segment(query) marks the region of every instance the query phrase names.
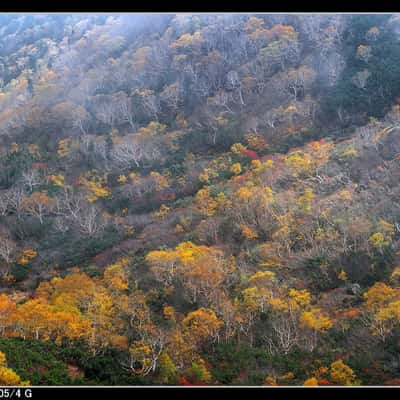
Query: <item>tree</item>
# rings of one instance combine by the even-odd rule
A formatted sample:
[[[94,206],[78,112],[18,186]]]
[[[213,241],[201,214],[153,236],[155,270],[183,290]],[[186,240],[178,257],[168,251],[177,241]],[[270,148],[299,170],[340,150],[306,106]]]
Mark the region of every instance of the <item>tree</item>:
[[[199,212],[201,214],[205,215],[209,217],[213,216],[216,213],[218,205],[217,201],[212,198],[209,187],[204,187],[198,191],[195,197],[195,210]]]
[[[33,194],[29,197],[23,200],[23,209],[30,215],[34,216],[38,218],[42,225],[44,221],[43,219],[45,214],[50,211],[55,207],[55,201],[53,198],[49,197],[46,191],[40,191],[32,193]]]
[[[51,314],[51,307],[43,298],[38,298],[29,300],[18,307],[16,317],[16,329],[24,339],[26,338],[30,338],[38,340],[41,338],[47,339],[49,335],[49,318]]]
[[[13,261],[16,249],[16,243],[12,239],[10,235],[6,230],[2,230],[0,233],[0,256],[4,261],[5,262],[7,267],[5,272],[7,273],[8,272],[8,268],[11,262]]]
[[[1,385],[10,386],[29,386],[31,382],[27,381],[22,381],[18,374],[14,371],[11,369],[7,367],[6,357],[4,353],[0,351],[0,383]]]
[[[359,385],[360,383],[356,378],[354,371],[340,359],[330,364],[330,378],[333,383],[339,385],[346,386],[350,386]]]
[[[364,293],[365,304],[364,321],[371,329],[373,335],[378,336],[384,343],[388,337],[391,336],[394,330],[400,323],[400,308],[399,291],[381,282],[377,282]]]
[[[205,365],[205,361],[201,358],[198,362],[194,363],[192,363],[192,374],[193,372],[195,382],[200,383],[210,383],[212,379],[212,375],[211,374],[208,370]]]
[[[309,311],[305,311],[301,314],[300,319],[300,323],[302,327],[306,329],[305,340],[306,347],[312,352],[317,346],[318,334],[325,332],[332,327],[333,324],[329,317],[325,315],[320,309],[316,308]]]
[[[65,138],[67,139],[60,140],[58,144],[58,148],[57,153],[60,158],[64,158],[68,156],[70,154],[71,150],[71,139],[69,138]]]
[[[98,288],[90,300],[87,311],[85,315],[91,323],[91,329],[88,341],[93,353],[96,354],[100,352],[106,348],[111,346],[117,348],[126,350],[128,347],[128,343],[127,338],[120,335],[119,331],[120,327],[119,324],[121,323],[116,316],[116,308],[112,298],[108,292],[102,288]]]
[[[129,279],[127,269],[127,265],[128,267],[130,260],[125,257],[118,260],[114,263],[106,267],[103,276],[104,282],[109,286],[110,290],[124,291],[129,288]]]
[[[161,354],[159,361],[159,374],[161,378],[162,383],[167,384],[172,384],[176,383],[177,379],[177,368],[173,362],[168,354],[168,353],[165,352]]]
[[[118,121],[119,113],[118,107],[118,103],[116,103],[114,98],[110,95],[103,95],[99,95],[93,96],[92,101],[92,106],[94,110],[96,117],[103,123],[110,126],[112,130]]]
[[[129,312],[130,326],[132,330],[132,334],[134,339],[130,344],[129,349],[130,360],[129,358],[129,367],[134,374],[145,376],[156,371],[157,366],[164,351],[166,343],[166,336],[163,330],[158,327],[151,319],[150,311],[146,303],[146,298],[141,291],[134,291],[130,297],[129,302]],[[164,357],[164,362],[167,360]]]
[[[288,78],[287,89],[292,96],[294,97],[294,101],[296,101],[300,93],[304,93],[310,90],[311,86],[315,80],[316,76],[316,72],[312,69],[308,67],[304,66],[297,69],[293,69],[288,71]]]
[[[4,336],[6,332],[7,328],[11,327],[16,313],[16,304],[6,295],[1,293],[0,298],[0,332],[1,336]]]
[[[298,201],[301,211],[305,213],[306,214],[311,214],[312,210],[312,202],[314,198],[313,190],[309,188],[305,189],[304,195],[299,197]]]
[[[154,251],[147,254],[146,259],[150,264],[155,275],[158,279],[166,285],[170,285],[176,277],[183,285],[186,294],[192,302],[200,301],[207,304],[218,296],[221,287],[224,283],[227,276],[229,265],[222,252],[214,248],[205,246],[198,246],[190,242],[183,242],[177,246],[175,250],[159,251]]]
[[[135,131],[137,127],[135,120],[135,112],[133,107],[132,100],[125,92],[121,91],[113,95],[112,101],[116,106],[116,110],[119,116],[120,116],[120,120],[129,123],[130,127]]]
[[[388,304],[391,300],[395,299],[397,294],[396,290],[382,282],[377,282],[365,292],[363,296],[365,300],[365,304],[368,310],[375,311],[384,306]]]
[[[109,197],[111,193],[110,193],[109,189],[103,186],[105,179],[98,178],[88,179],[84,177],[80,179],[80,183],[89,191],[89,195],[86,197],[88,202],[92,203],[99,199],[100,198],[105,198]]]
[[[213,310],[204,308],[199,308],[198,310],[188,313],[186,317],[182,321],[185,328],[188,332],[192,340],[196,343],[203,343],[210,340],[213,341],[219,341],[219,330],[223,327],[223,322],[220,320],[218,318]]]

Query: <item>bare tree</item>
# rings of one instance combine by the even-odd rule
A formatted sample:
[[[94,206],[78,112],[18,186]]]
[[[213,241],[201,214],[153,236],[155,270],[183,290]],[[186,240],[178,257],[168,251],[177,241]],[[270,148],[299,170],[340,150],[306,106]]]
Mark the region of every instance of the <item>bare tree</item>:
[[[40,182],[40,177],[37,171],[33,169],[22,173],[22,178],[21,180],[23,185],[24,185],[28,188],[29,192],[32,192],[36,186],[40,185],[41,181]]]
[[[8,231],[4,229],[0,229],[0,257],[4,260],[7,265],[7,266],[12,262],[13,258],[16,248],[16,244],[12,239]]]
[[[23,208],[24,199],[26,198],[26,193],[22,186],[16,186],[3,192],[2,196],[4,200],[3,201],[7,204],[6,213],[15,212],[19,218]]]
[[[112,158],[117,164],[123,168],[129,168],[133,161],[138,168],[140,166],[140,162],[143,157],[143,147],[138,140],[132,139],[134,140],[125,141],[115,144],[113,148],[112,154]]]
[[[103,230],[104,226],[105,225],[98,207],[92,204],[87,205],[80,209],[79,216],[75,221],[79,228],[81,233],[85,235],[92,236],[99,232]]]
[[[121,91],[117,93],[113,96],[113,101],[115,102],[116,108],[121,120],[129,123],[132,129],[135,130],[136,126],[134,118],[134,112],[131,99],[126,93]]]

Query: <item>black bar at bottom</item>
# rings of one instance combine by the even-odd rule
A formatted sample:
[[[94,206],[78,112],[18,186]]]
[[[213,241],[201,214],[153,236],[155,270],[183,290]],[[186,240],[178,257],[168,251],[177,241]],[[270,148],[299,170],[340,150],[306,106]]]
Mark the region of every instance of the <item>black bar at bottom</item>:
[[[140,399],[151,396],[162,399],[191,400],[214,400],[238,398],[245,399],[247,395],[249,400],[268,399],[274,400],[285,399],[292,400],[302,398],[309,400],[323,400],[364,399],[371,394],[375,398],[382,395],[385,399],[400,399],[400,387],[292,387],[230,387],[225,387],[0,387],[0,400],[4,398],[11,399],[36,399],[44,400],[49,399],[53,400],[59,396],[65,394],[74,400],[81,399]]]

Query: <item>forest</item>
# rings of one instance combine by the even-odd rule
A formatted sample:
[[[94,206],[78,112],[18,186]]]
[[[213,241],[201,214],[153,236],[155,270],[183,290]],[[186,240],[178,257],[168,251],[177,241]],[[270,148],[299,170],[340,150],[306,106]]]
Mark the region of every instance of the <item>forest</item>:
[[[319,386],[400,385],[400,14],[69,14],[0,14],[0,385],[180,385]]]

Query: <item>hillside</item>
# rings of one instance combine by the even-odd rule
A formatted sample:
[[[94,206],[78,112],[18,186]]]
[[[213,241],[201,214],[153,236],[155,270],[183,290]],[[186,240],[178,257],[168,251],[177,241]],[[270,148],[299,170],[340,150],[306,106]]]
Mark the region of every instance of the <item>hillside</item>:
[[[103,385],[171,384],[186,385],[397,385],[400,381],[400,183],[400,20],[398,15],[133,14],[1,14],[0,23],[0,384],[66,385],[70,384]]]

